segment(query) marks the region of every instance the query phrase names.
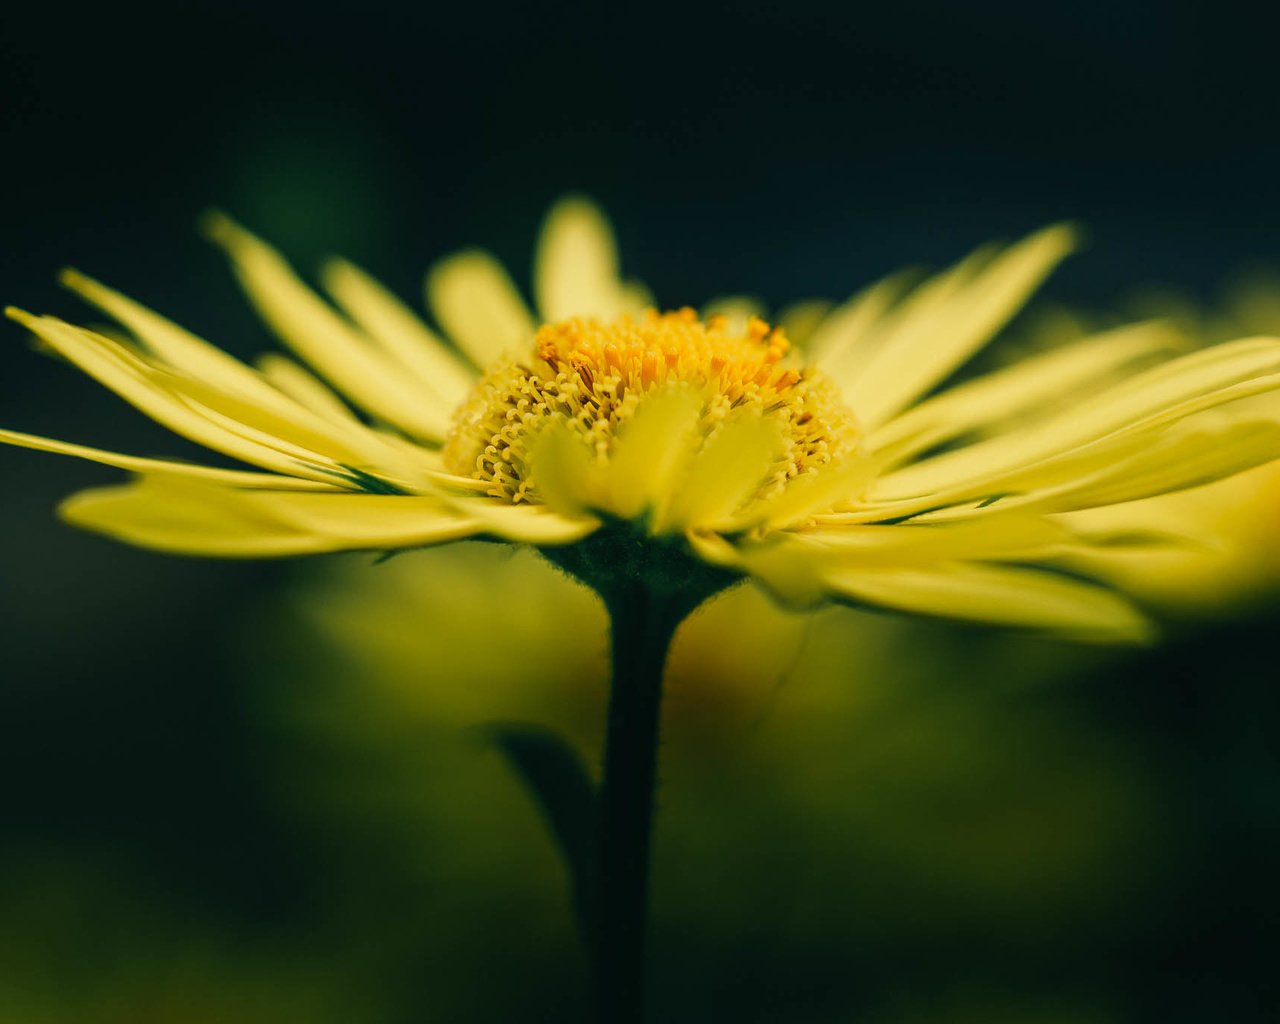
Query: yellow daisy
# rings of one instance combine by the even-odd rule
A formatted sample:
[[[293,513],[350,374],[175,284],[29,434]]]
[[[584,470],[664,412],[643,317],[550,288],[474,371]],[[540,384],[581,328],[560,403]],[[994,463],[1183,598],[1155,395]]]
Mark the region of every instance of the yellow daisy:
[[[454,256],[429,272],[426,297],[439,333],[356,267],[336,260],[322,272],[327,301],[300,280],[277,252],[222,216],[208,224],[261,315],[301,361],[270,354],[252,369],[136,302],[74,272],[64,282],[128,331],[124,339],[11,309],[42,343],[172,431],[253,468],[225,468],[135,457],[12,432],[0,433],[7,443],[79,456],[135,472],[135,482],[74,495],[61,509],[71,523],[147,547],[188,554],[252,557],[363,549],[390,551],[477,537],[530,545],[599,592],[610,614],[612,682],[599,790],[559,742],[515,730],[497,735],[539,801],[569,870],[590,950],[597,1020],[625,1024],[643,1021],[645,913],[661,680],[675,627],[708,596],[747,576],[795,606],[834,600],[1113,641],[1145,637],[1148,621],[1118,594],[1077,574],[1093,552],[1152,543],[1163,523],[1089,524],[1069,516],[1212,482],[1280,455],[1280,422],[1248,414],[1239,400],[1280,389],[1280,340],[1252,337],[1169,359],[1170,331],[1148,323],[1109,331],[938,391],[1006,322],[1072,246],[1071,230],[1053,226],[1007,248],[986,248],[920,284],[891,277],[819,317],[804,307],[805,351],[794,351],[785,333],[729,303],[716,315],[650,310],[643,289],[620,279],[610,227],[592,205],[572,199],[552,209],[541,236],[535,271],[536,319],[499,263],[480,251]]]
[[[1239,472],[1280,454],[1280,428],[1268,420],[1206,416],[1215,406],[1280,387],[1280,340],[1252,337],[1168,360],[1168,332],[1151,323],[1113,330],[935,393],[1013,314],[1073,245],[1069,228],[1053,226],[1006,248],[988,247],[914,287],[898,276],[874,285],[822,317],[799,353],[778,326],[649,309],[643,288],[620,280],[611,228],[592,204],[567,199],[550,211],[538,247],[534,285],[536,318],[498,262],[479,250],[456,255],[432,268],[425,287],[436,330],[359,269],[336,259],[321,272],[328,301],[304,283],[276,251],[221,215],[208,222],[252,302],[298,360],[272,353],[250,368],[144,306],[76,272],[64,273],[64,284],[126,328],[127,338],[9,309],[49,348],[176,433],[254,468],[232,469],[137,457],[6,431],[0,441],[104,462],[137,474],[133,483],[75,494],[60,509],[72,524],[164,551],[228,557],[280,556],[350,549],[392,550],[481,536],[536,546],[579,575],[638,572],[691,580],[709,565],[706,589],[749,575],[786,602],[807,604],[829,599],[1105,639],[1143,635],[1146,622],[1113,592],[1059,570],[1083,549],[1142,539],[1072,531],[1061,515],[1177,490]]]

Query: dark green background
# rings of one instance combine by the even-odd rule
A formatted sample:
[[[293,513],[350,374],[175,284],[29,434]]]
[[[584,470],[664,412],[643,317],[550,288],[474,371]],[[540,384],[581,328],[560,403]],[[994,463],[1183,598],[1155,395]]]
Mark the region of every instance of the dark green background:
[[[37,312],[83,313],[53,280],[66,263],[101,277],[245,357],[269,344],[194,222],[204,208],[222,206],[309,268],[331,251],[351,257],[411,298],[429,261],[466,243],[490,246],[525,282],[532,239],[545,206],[568,188],[598,197],[617,223],[626,263],[669,306],[745,291],[776,305],[807,295],[840,297],[901,264],[949,262],[980,242],[1069,217],[1089,229],[1090,246],[1053,280],[1055,299],[1103,306],[1132,285],[1166,280],[1205,296],[1236,267],[1280,256],[1277,111],[1273,37],[1216,5],[1158,3],[819,5],[813,3],[588,7],[231,4],[7,6],[0,23],[0,298]],[[377,919],[431,920],[436,889],[402,885],[383,862],[318,844],[279,794],[282,750],[305,772],[309,747],[281,744],[278,713],[262,710],[251,663],[302,692],[317,669],[294,646],[251,639],[264,600],[294,571],[290,566],[193,562],[136,552],[61,527],[50,512],[61,495],[117,476],[98,467],[7,449],[0,454],[0,869],[0,994],[29,985],[85,995],[96,1011],[66,1010],[65,1020],[424,1020],[469,1018],[413,971],[415,930]],[[1017,735],[1020,714],[1059,716],[1088,737],[1109,736],[1145,767],[1163,857],[1131,900],[1061,929],[1051,917],[1029,938],[977,913],[955,941],[878,943],[875,927],[839,946],[724,934],[667,958],[655,984],[655,1020],[842,1021],[861,1009],[892,1021],[995,1020],[976,1006],[1010,1005],[1009,1021],[1272,1021],[1280,1010],[1273,972],[1280,925],[1274,618],[1261,612],[1249,622],[1179,631],[1171,648],[1101,663],[1002,712],[992,735]],[[76,373],[32,354],[15,324],[0,349],[0,420],[5,426],[142,453],[185,450]],[[475,993],[474,1019],[562,1020],[574,1010],[575,962],[548,964],[480,885],[451,894],[493,943],[455,969],[458,985]],[[227,943],[273,938],[255,973],[226,980],[196,964],[174,982],[168,956],[213,922]],[[964,630],[924,634],[968,669],[938,683],[984,691],[983,657],[1000,641]],[[340,1011],[324,990],[350,954],[383,1001]],[[936,779],[930,800],[982,810],[981,795]],[[136,976],[139,995],[97,996],[103,975]],[[333,856],[371,888],[330,889]],[[221,1010],[203,989],[253,992]],[[857,922],[858,886],[831,898]],[[345,937],[316,950],[317,919]],[[1023,762],[1012,743],[1001,771],[1017,778]],[[180,996],[156,997],[158,975]],[[903,911],[928,918],[927,898]]]

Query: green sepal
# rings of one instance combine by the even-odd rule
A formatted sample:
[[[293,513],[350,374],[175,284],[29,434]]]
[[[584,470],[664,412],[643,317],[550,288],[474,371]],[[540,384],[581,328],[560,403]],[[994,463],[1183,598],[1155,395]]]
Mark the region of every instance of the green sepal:
[[[681,620],[709,597],[731,586],[740,579],[740,574],[711,565],[694,555],[682,535],[657,537],[648,535],[634,523],[606,519],[605,526],[575,544],[539,549],[542,556],[568,574],[597,592],[613,614],[619,595],[639,587],[655,601],[666,606]]]

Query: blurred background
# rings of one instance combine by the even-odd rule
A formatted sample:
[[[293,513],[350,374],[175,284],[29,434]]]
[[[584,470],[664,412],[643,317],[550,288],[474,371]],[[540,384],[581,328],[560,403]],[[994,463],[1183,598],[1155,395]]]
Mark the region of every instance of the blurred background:
[[[567,189],[594,195],[616,221],[625,265],[671,307],[744,292],[775,308],[810,295],[838,299],[903,264],[944,265],[981,243],[1067,217],[1088,229],[1089,246],[1052,279],[1045,301],[1090,310],[1121,309],[1136,286],[1166,285],[1191,309],[1215,310],[1235,274],[1280,259],[1272,38],[1206,4],[1083,2],[1059,9],[1009,3],[642,5],[593,8],[196,2],[183,5],[8,5],[0,16],[0,300],[76,319],[86,314],[53,278],[75,264],[246,358],[272,344],[194,224],[207,207],[225,208],[309,271],[332,252],[354,259],[411,300],[430,261],[466,244],[490,247],[523,282],[543,211]],[[372,564],[367,556],[272,564],[199,562],[133,551],[62,527],[51,513],[61,496],[119,475],[89,464],[5,449],[0,473],[0,1023],[574,1021],[582,1012],[583,969],[560,867],[526,794],[484,738],[486,721],[530,721],[557,728],[590,757],[603,707],[604,614],[592,600],[529,556],[469,545]],[[927,1024],[1086,1024],[1277,1020],[1280,935],[1280,699],[1275,690],[1276,605],[1264,599],[1174,617],[1162,648],[1116,653],[838,610],[795,620],[744,589],[710,609],[681,636],[667,712],[656,868],[653,1020]],[[15,324],[0,349],[0,425],[141,454],[192,452],[71,369],[34,355]],[[1273,551],[1280,502],[1259,516],[1258,551]]]

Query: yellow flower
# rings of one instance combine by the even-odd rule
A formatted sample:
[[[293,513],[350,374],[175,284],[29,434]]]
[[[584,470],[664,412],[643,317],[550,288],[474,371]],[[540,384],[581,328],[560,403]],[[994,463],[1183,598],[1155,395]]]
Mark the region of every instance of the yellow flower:
[[[261,315],[302,362],[271,354],[252,369],[141,305],[76,273],[64,283],[130,331],[130,341],[11,309],[44,343],[170,430],[255,468],[227,469],[127,456],[11,432],[0,434],[9,443],[85,457],[137,473],[136,482],[74,495],[61,508],[68,521],[133,543],[172,552],[235,557],[417,547],[477,536],[534,545],[571,570],[713,574],[717,584],[750,575],[783,601],[804,605],[829,599],[1105,639],[1133,639],[1146,633],[1146,620],[1108,589],[1060,570],[1083,551],[1144,539],[1068,528],[1063,513],[1139,499],[1229,476],[1280,454],[1280,426],[1248,417],[1211,418],[1210,411],[1232,400],[1280,388],[1280,340],[1249,338],[1169,360],[1167,331],[1143,324],[1101,334],[934,394],[1009,319],[1073,244],[1069,228],[1051,227],[1007,248],[984,250],[910,289],[897,277],[875,285],[822,317],[798,355],[783,332],[759,320],[648,310],[642,288],[621,281],[610,228],[594,206],[570,199],[551,210],[539,243],[535,279],[537,321],[498,262],[482,252],[463,253],[436,265],[427,278],[427,299],[443,338],[358,268],[335,260],[322,273],[332,305],[305,285],[274,250],[222,216],[208,225]]]

